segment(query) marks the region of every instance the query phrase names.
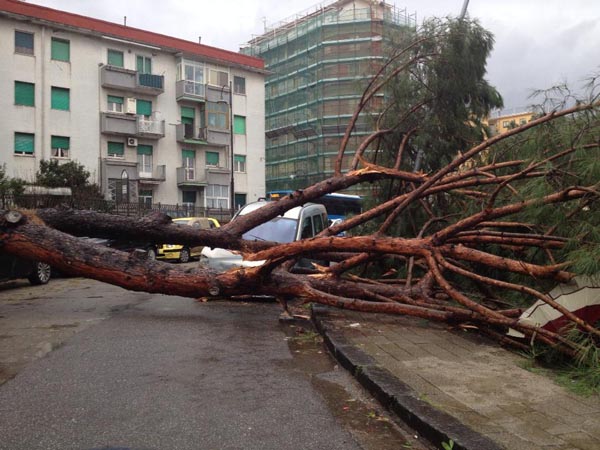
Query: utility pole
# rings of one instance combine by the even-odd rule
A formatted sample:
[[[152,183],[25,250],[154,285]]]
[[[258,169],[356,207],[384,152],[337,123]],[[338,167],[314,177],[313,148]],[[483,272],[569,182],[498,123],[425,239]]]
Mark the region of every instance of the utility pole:
[[[463,20],[466,14],[469,2],[469,0],[464,0],[463,4],[459,18],[459,20]]]

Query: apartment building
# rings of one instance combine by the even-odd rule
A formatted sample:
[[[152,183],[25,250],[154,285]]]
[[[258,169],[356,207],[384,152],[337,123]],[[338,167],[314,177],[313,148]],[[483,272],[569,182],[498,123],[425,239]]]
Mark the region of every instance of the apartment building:
[[[531,121],[534,116],[534,112],[524,109],[506,109],[508,110],[495,111],[488,117],[487,122],[492,136],[503,133],[509,130],[525,124]]]
[[[385,44],[389,36],[415,26],[415,17],[384,2],[368,0],[338,0],[317,5],[275,25],[247,43],[241,51],[245,54],[261,57],[265,60],[265,67],[271,72],[266,79],[266,165],[267,191],[301,188],[332,175],[339,146],[345,130],[366,85],[385,59]],[[377,109],[362,113],[355,128],[349,148],[356,148],[360,140],[374,129]],[[380,110],[384,102],[381,94],[378,99]]]
[[[228,209],[265,196],[264,63],[261,59],[118,24],[13,0],[0,0],[0,87],[4,95],[0,96],[0,162],[11,176],[33,181],[41,160],[77,161],[87,168],[107,199],[126,202],[162,203]]]

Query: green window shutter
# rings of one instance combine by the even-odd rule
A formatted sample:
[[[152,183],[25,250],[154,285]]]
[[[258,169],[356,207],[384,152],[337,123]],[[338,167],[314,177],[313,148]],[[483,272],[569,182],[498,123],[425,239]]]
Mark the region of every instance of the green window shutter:
[[[196,110],[193,108],[188,107],[190,106],[182,106],[181,109],[181,117],[185,117],[187,119],[194,119],[195,116],[196,118]]]
[[[124,143],[120,142],[108,142],[108,153],[109,155],[122,156],[124,155]]]
[[[110,50],[109,48],[108,52],[107,61],[108,65],[110,65],[120,67],[124,67],[124,56],[123,52],[115,50]]]
[[[234,116],[234,133],[237,134],[246,134],[246,117],[242,116]]]
[[[34,84],[30,83],[21,82],[15,81],[15,105],[35,106],[35,93]]]
[[[51,108],[58,110],[70,110],[70,93],[69,89],[55,87],[51,87]]]
[[[182,158],[184,159],[188,158],[193,159],[195,158],[195,151],[191,150],[182,150]]]
[[[124,102],[124,101],[123,97],[114,96],[108,95],[108,103],[112,103],[123,104]]]
[[[153,153],[153,147],[150,145],[138,145],[137,150],[137,154],[140,155],[152,155]]]
[[[217,166],[219,165],[219,153],[215,152],[208,152],[207,150],[206,155],[206,165]]]
[[[15,133],[14,138],[15,140],[14,145],[15,143],[14,151],[15,153],[24,154],[34,154],[34,134],[26,133]]]
[[[246,156],[244,155],[234,155],[234,160],[238,162],[245,162],[246,160]]]
[[[152,102],[150,101],[137,99],[136,104],[136,114],[141,115],[147,116],[151,116],[152,112]]]
[[[51,59],[56,60],[70,62],[70,42],[60,39],[52,38],[51,43]]]
[[[56,148],[69,149],[70,147],[70,139],[69,137],[57,136],[51,136],[51,148]]]

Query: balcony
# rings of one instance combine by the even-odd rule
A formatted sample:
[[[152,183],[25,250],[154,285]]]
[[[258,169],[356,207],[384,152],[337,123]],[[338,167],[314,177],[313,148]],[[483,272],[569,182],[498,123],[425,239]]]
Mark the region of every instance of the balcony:
[[[205,170],[198,170],[194,168],[183,167],[179,167],[176,169],[177,175],[177,187],[202,187],[207,185],[207,179]]]
[[[186,80],[181,80],[176,83],[176,100],[179,101],[184,100],[188,101],[201,102],[206,102],[206,85],[204,84]]]
[[[118,113],[102,112],[100,115],[100,133],[152,139],[159,139],[165,137],[165,121],[161,120],[147,119],[143,116],[139,116],[135,115]]]
[[[208,135],[206,127],[195,127],[190,124],[177,124],[176,127],[176,138],[177,142],[189,144],[207,144]]]
[[[137,116],[137,131],[136,136],[154,139],[159,139],[165,137],[165,120],[146,119],[144,116]]]
[[[100,78],[102,87],[155,96],[162,94],[164,91],[164,76],[140,73],[134,70],[125,69],[120,67],[108,65],[101,66]]]
[[[138,165],[138,169],[139,181],[142,184],[158,184],[166,180],[166,165],[160,165],[151,167],[143,168]]]

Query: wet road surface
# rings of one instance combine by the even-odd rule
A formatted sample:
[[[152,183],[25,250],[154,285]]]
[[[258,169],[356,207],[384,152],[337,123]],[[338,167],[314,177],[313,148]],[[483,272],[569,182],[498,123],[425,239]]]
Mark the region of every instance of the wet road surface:
[[[87,279],[53,280],[49,286],[0,289],[0,362],[5,378],[15,377],[0,385],[0,449],[128,449],[132,450],[177,449],[360,449],[425,448],[418,439],[392,422],[343,370],[338,368],[321,347],[317,334],[301,325],[278,323],[279,307],[271,303],[199,303],[191,299],[131,292]]]

